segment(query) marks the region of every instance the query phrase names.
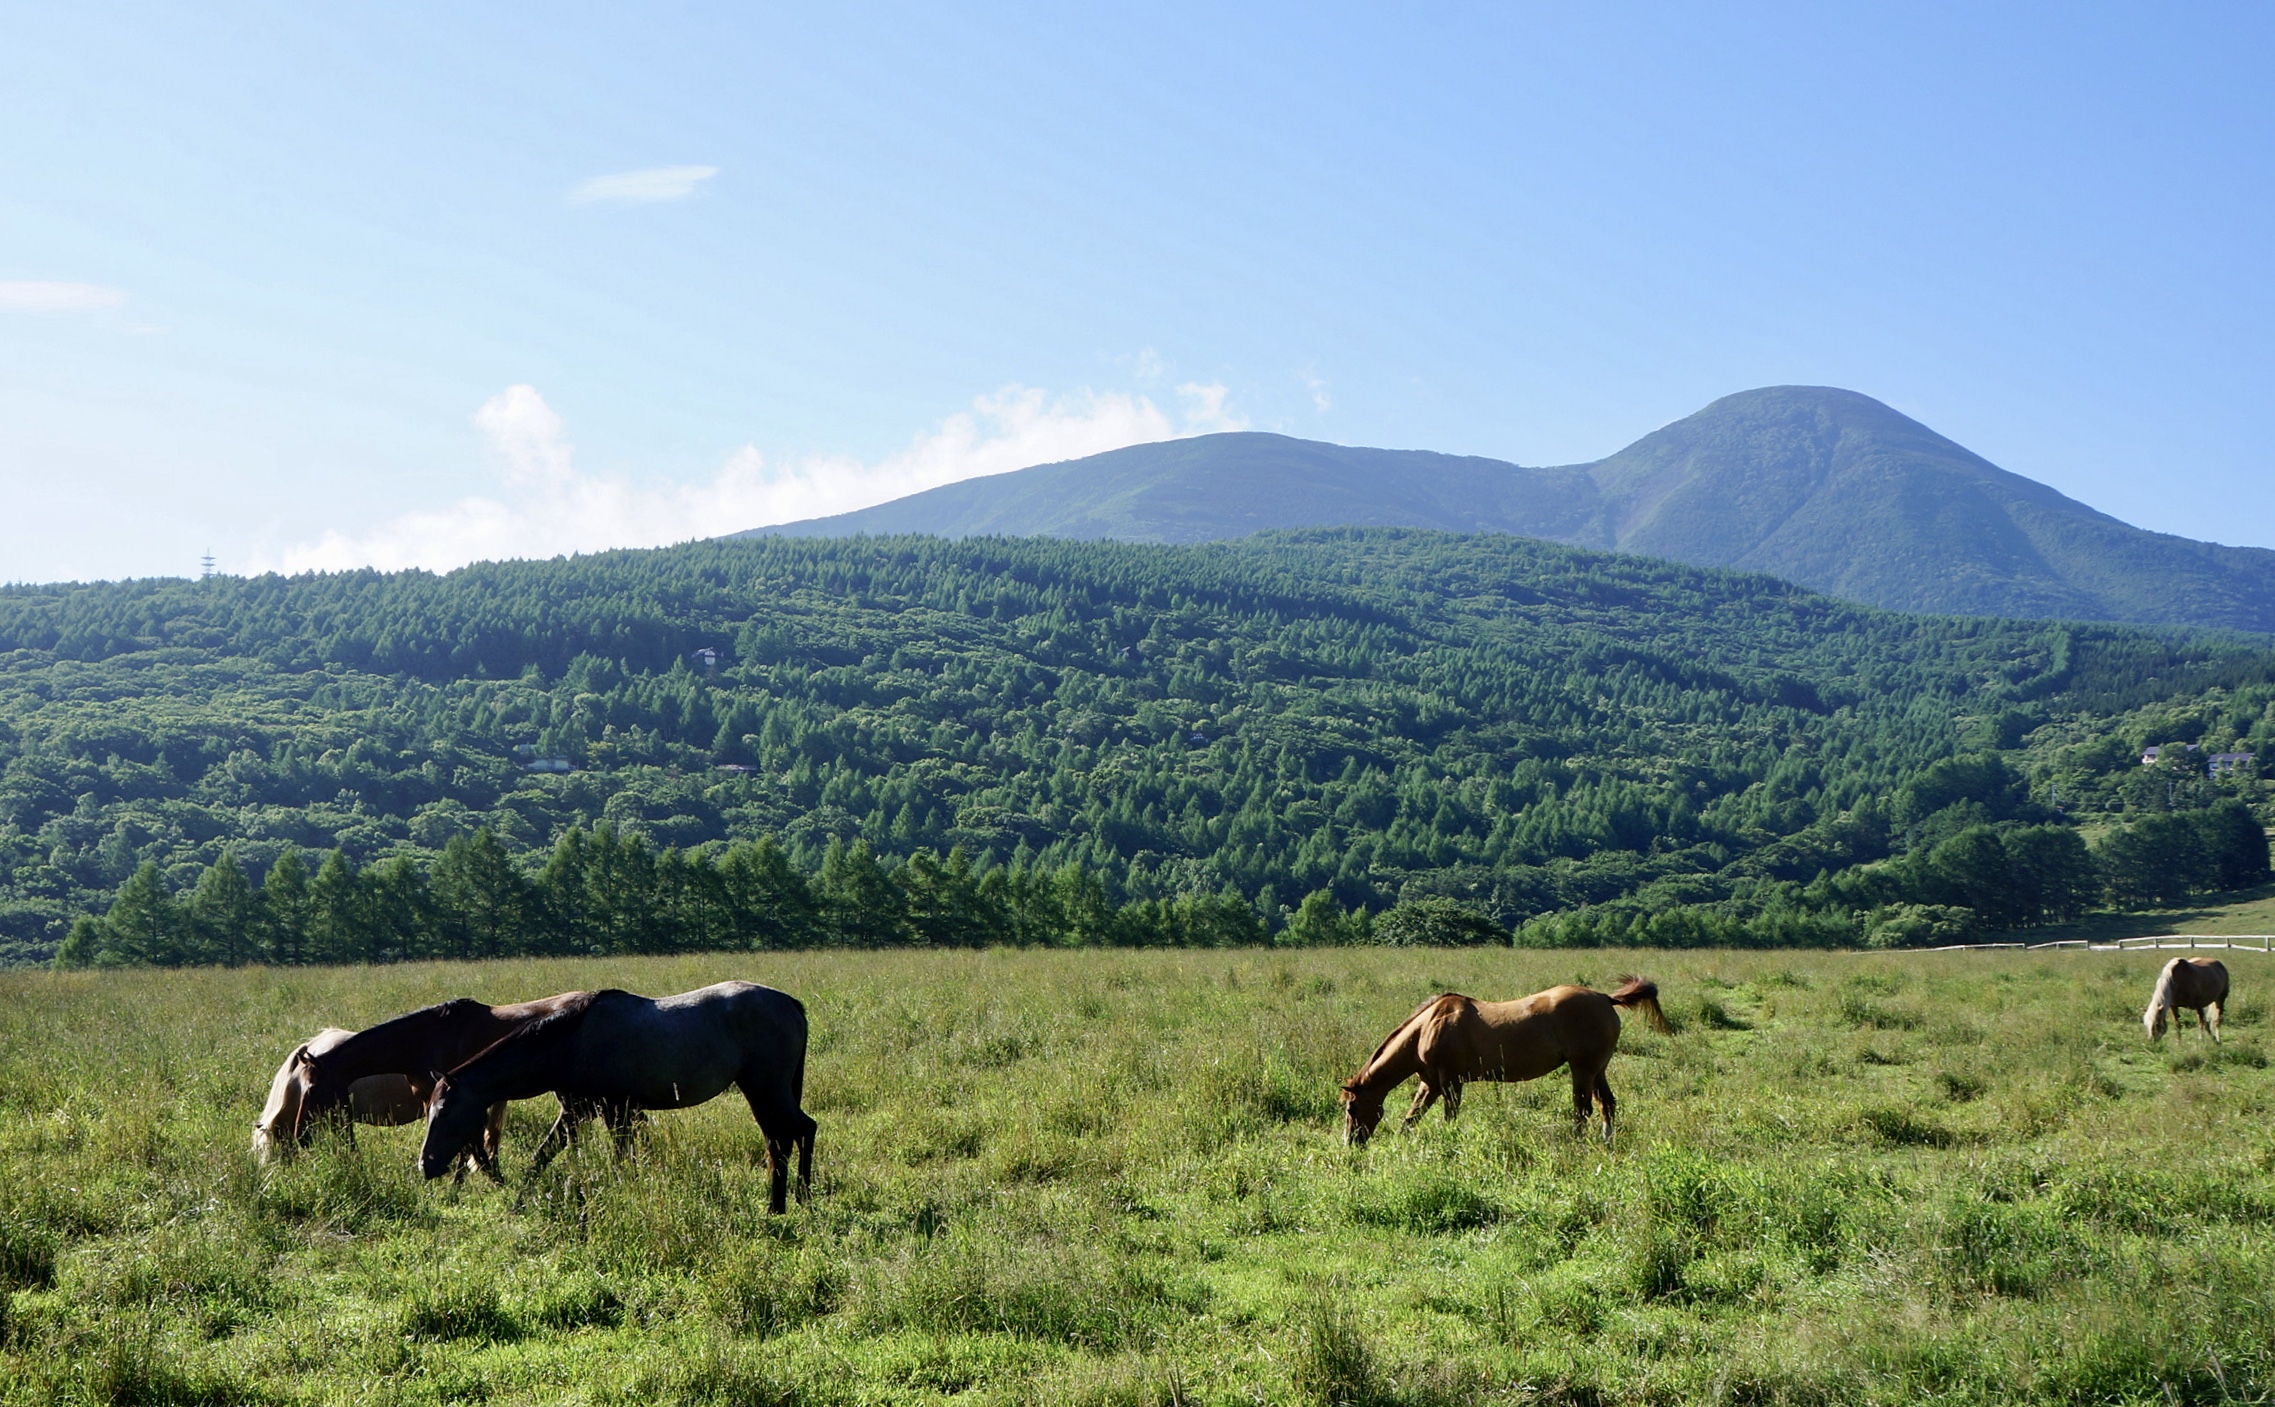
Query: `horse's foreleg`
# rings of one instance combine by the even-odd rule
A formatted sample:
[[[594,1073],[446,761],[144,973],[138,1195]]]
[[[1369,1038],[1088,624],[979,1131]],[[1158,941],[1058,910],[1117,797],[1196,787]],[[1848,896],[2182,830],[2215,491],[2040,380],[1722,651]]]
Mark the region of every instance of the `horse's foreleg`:
[[[1603,1127],[1603,1140],[1607,1150],[1613,1146],[1616,1100],[1604,1072],[1598,1071],[1593,1082],[1593,1090],[1601,1108]]]
[[[535,1151],[531,1171],[532,1176],[542,1171],[563,1148],[575,1141],[582,1121],[594,1112],[588,1105],[563,1100],[558,1117]]]
[[[1464,1087],[1459,1081],[1449,1082],[1444,1092],[1444,1118],[1449,1124],[1456,1118],[1460,1110]]]
[[[1401,1132],[1410,1131],[1439,1096],[1439,1090],[1424,1078],[1418,1084],[1417,1092],[1401,1124]]]

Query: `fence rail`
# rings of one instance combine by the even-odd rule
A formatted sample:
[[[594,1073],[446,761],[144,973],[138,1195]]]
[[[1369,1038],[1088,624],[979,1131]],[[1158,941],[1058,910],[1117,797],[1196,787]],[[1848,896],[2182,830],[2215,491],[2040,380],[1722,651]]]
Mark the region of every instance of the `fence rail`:
[[[2157,935],[2114,940],[2104,944],[2081,939],[2052,941],[2032,944],[2014,942],[1947,945],[1914,951],[1941,952],[2008,950],[2034,951],[2068,949],[2102,952],[2138,951],[2164,949],[2211,949],[2275,953],[2275,938],[2268,935]]]

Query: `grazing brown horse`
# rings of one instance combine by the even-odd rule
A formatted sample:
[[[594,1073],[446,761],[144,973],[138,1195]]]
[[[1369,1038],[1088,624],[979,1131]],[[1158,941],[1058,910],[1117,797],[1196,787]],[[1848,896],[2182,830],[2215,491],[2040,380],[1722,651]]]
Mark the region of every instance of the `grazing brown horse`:
[[[784,1211],[789,1154],[799,1152],[798,1193],[803,1201],[809,1189],[815,1123],[801,1107],[808,1028],[803,1004],[782,992],[745,982],[729,982],[656,1000],[613,989],[575,995],[550,1014],[528,1023],[445,1076],[434,1090],[419,1167],[427,1178],[437,1177],[480,1130],[482,1111],[495,1103],[554,1092],[561,1101],[561,1115],[536,1152],[531,1173],[541,1170],[576,1135],[583,1120],[598,1114],[611,1127],[620,1157],[644,1111],[699,1106],[732,1086],[739,1087],[764,1135],[771,1172],[769,1210]]]
[[[305,1053],[323,1054],[355,1034],[342,1028],[328,1028],[295,1049],[279,1067],[254,1130],[251,1148],[261,1162],[267,1163],[290,1147],[289,1135],[298,1123],[303,1087],[294,1074]],[[397,1126],[418,1120],[424,1114],[424,1102],[413,1089],[409,1080],[398,1074],[380,1074],[357,1080],[349,1088],[349,1114],[352,1122],[381,1126]]]
[[[1419,1076],[1419,1088],[1401,1128],[1410,1128],[1441,1095],[1449,1122],[1458,1114],[1464,1085],[1480,1081],[1529,1081],[1568,1065],[1572,1076],[1577,1132],[1585,1133],[1592,1098],[1601,1101],[1604,1143],[1611,1145],[1616,1102],[1604,1074],[1620,1035],[1619,1007],[1637,1009],[1657,1030],[1670,1030],[1651,981],[1629,977],[1610,995],[1570,984],[1509,1002],[1480,1002],[1458,994],[1443,994],[1427,1002],[1381,1044],[1365,1066],[1342,1086],[1346,1142],[1363,1145],[1380,1121],[1387,1095],[1411,1076]]]
[[[469,1059],[514,1030],[588,994],[573,991],[527,1003],[493,1006],[467,998],[452,999],[372,1026],[322,1051],[306,1048],[296,1053],[292,1078],[297,1117],[287,1126],[292,1143],[303,1144],[319,1121],[338,1118],[357,1082],[382,1074],[404,1077],[423,1107],[443,1073]],[[505,1112],[502,1102],[488,1113],[483,1139],[470,1153],[472,1160],[494,1179],[500,1178],[495,1163]]]
[[[2194,1009],[2201,1028],[2217,1042],[2225,1001],[2229,994],[2229,976],[2223,964],[2213,958],[2174,958],[2162,970],[2142,1019],[2150,1040],[2162,1037],[2168,1016],[2176,1009]]]

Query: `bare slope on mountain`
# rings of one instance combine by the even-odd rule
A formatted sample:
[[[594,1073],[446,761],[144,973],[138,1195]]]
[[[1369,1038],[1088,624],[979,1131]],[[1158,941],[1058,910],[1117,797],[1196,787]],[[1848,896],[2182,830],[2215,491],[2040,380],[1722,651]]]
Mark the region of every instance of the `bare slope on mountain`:
[[[2275,631],[2275,551],[2227,547],[2143,531],[1997,466],[1870,397],[1834,388],[1774,387],[1729,396],[1591,465],[1533,469],[1486,458],[1347,447],[1250,432],[1151,444],[943,487],[850,514],[757,530],[767,536],[923,532],[947,536],[1030,535],[1177,542],[1233,538],[1268,528],[1372,525],[1501,532],[1717,566],[1763,571],[1851,599],[1897,609],[1984,615],[2100,619]]]

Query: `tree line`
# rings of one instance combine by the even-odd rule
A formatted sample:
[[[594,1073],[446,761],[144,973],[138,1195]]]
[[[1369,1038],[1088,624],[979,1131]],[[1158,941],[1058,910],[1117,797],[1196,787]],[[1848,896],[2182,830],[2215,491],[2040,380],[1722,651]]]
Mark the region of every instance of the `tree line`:
[[[61,966],[385,963],[412,960],[846,947],[1039,945],[1224,947],[1265,942],[1268,932],[1248,901],[1230,893],[1113,905],[1096,876],[1070,864],[1054,870],[976,866],[961,849],[943,857],[927,851],[888,868],[861,842],[831,846],[817,875],[806,876],[769,837],[691,856],[603,827],[565,832],[538,873],[525,876],[489,831],[451,841],[431,865],[400,856],[363,868],[335,849],[314,868],[290,851],[256,885],[230,852],[177,894],[152,863],[138,869],[103,916],[81,915],[54,959]]]
[[[179,895],[150,863],[137,870],[103,917],[81,915],[54,959],[60,966],[348,963],[503,957],[878,947],[1360,945],[1900,946],[2072,919],[2096,905],[2170,902],[2268,880],[2268,841],[2246,808],[2231,798],[2201,812],[2143,817],[2090,847],[2068,826],[1972,826],[1898,859],[1756,894],[1750,906],[1608,904],[1549,916],[1507,931],[1470,905],[1437,896],[1400,904],[1381,914],[1339,906],[1331,889],[1318,889],[1270,924],[1236,891],[1114,904],[1096,875],[1072,863],[1053,870],[977,865],[960,849],[886,865],[862,842],[831,846],[815,876],[801,872],[770,837],[698,854],[661,850],[606,826],[565,832],[535,876],[524,875],[489,831],[451,841],[431,866],[400,856],[363,869],[336,849],[313,871],[290,851],[255,885],[228,851]]]
[[[640,842],[658,873],[710,869],[764,838],[809,884],[858,849],[893,880],[963,853],[973,876],[1090,875],[1114,912],[1233,898],[1274,935],[1323,910],[1398,934],[1452,905],[1502,933],[1580,914],[1683,911],[1749,924],[1768,914],[1933,910],[1929,923],[2026,924],[2061,905],[1954,903],[1952,886],[1862,890],[1862,872],[1920,858],[1965,830],[2127,826],[2268,797],[2255,771],[2138,763],[2145,743],[2198,743],[2200,754],[2275,745],[2275,657],[2247,641],[2088,625],[1913,617],[1848,605],[1769,579],[1502,538],[1352,529],[1199,547],[1034,541],[764,539],[464,570],[0,588],[0,962],[49,958],[77,922],[158,887],[185,906],[227,858],[261,892],[280,867],[317,886],[333,852],[354,876],[413,874],[439,894],[476,837],[533,886],[571,835]],[[2096,892],[2140,903],[2131,881]]]

